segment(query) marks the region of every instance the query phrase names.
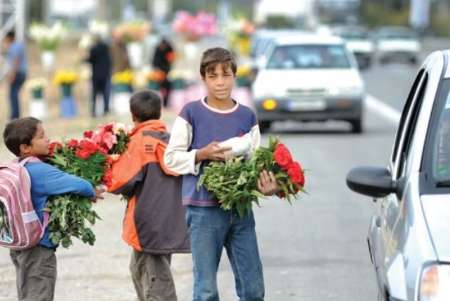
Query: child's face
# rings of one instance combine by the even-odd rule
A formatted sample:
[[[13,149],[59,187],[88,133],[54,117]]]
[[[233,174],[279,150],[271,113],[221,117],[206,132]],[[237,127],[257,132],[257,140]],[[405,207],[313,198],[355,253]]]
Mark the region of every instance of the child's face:
[[[37,129],[35,134],[32,140],[31,139],[31,144],[29,145],[22,144],[20,148],[22,156],[44,156],[48,155],[49,151],[49,140],[41,123],[37,124]]]
[[[231,98],[231,92],[233,88],[235,78],[233,73],[230,67],[224,68],[223,64],[217,64],[214,70],[206,73],[203,79],[205,83],[206,87],[208,91],[208,96],[216,99],[217,100],[227,100]]]

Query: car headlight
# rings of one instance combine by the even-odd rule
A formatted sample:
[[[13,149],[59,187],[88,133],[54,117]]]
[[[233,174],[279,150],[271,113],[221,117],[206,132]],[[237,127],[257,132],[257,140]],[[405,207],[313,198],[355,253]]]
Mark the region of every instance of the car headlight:
[[[420,301],[439,301],[450,300],[450,265],[441,265],[435,264],[425,268],[422,273],[420,284]]]
[[[267,111],[272,111],[276,109],[278,105],[277,101],[274,99],[264,99],[262,103],[262,107]]]

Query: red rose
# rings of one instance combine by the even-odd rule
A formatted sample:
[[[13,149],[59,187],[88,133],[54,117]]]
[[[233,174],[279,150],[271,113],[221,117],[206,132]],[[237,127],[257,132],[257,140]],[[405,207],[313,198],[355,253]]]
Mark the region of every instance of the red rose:
[[[75,139],[71,139],[67,144],[68,147],[72,149],[73,149],[77,148],[78,144],[78,141]]]
[[[55,152],[59,150],[63,147],[61,143],[57,142],[51,142],[49,145],[49,151],[48,156],[53,156]]]
[[[84,149],[80,149],[76,151],[75,155],[80,158],[83,159],[87,159],[89,158],[91,154],[88,150]]]
[[[102,180],[103,184],[107,186],[108,187],[110,187],[112,183],[112,171],[109,167],[105,172],[103,177]]]
[[[108,124],[106,125],[101,129],[106,132],[112,132],[113,130],[113,126],[115,125],[111,124]]]
[[[89,156],[95,153],[99,150],[97,145],[91,141],[85,139],[79,142],[78,148],[79,148],[76,153],[76,156],[82,159],[86,159],[90,157]]]
[[[84,137],[90,139],[92,138],[94,134],[93,131],[89,130],[90,131],[85,131],[83,135]]]
[[[278,145],[277,143],[275,150],[273,154],[276,162],[282,169],[287,170],[289,166],[292,162],[292,157],[290,152],[283,144],[279,143]]]
[[[293,162],[288,166],[287,173],[288,175],[292,181],[293,182],[303,187],[305,182],[305,179],[303,171],[299,163],[297,162]]]

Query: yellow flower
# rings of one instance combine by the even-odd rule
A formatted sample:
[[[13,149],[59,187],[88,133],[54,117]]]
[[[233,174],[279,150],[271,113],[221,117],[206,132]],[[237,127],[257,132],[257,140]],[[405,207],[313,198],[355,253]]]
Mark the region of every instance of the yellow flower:
[[[134,78],[133,72],[130,70],[126,70],[124,71],[115,73],[112,78],[113,85],[114,84],[131,84]]]
[[[79,78],[78,74],[72,71],[63,70],[59,70],[55,75],[53,81],[55,85],[72,84],[73,84],[79,80]]]
[[[246,65],[242,65],[244,66],[239,66],[237,70],[236,75],[238,77],[246,77],[250,76],[251,72],[251,70],[250,66]]]

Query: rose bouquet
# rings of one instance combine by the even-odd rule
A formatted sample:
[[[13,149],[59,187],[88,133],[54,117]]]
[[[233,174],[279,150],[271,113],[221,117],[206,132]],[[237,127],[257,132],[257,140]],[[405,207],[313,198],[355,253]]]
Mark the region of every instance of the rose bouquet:
[[[48,162],[63,171],[82,178],[88,181],[95,187],[101,185],[110,185],[111,179],[111,166],[116,156],[125,151],[129,140],[127,131],[124,126],[117,124],[108,124],[100,127],[97,131],[86,131],[81,140],[71,139],[63,143],[55,142],[51,143]],[[89,226],[94,224],[99,217],[92,207],[92,201],[88,198],[70,194],[66,194],[53,197],[49,202],[46,210],[50,215],[48,227],[50,231],[50,239],[55,244],[60,244],[66,248],[72,245],[72,238],[75,237],[81,239],[85,243],[93,245],[95,241],[95,235]]]
[[[278,196],[286,199],[290,204],[296,197],[297,193],[304,191],[305,178],[303,170],[299,162],[294,161],[290,152],[285,145],[281,143],[276,139],[270,138],[268,147],[261,147],[257,149],[251,159],[247,160],[242,156],[231,158],[223,162],[210,162],[205,168],[198,182],[198,190],[202,184],[218,200],[222,209],[227,210],[236,210],[240,216],[244,216],[251,208],[253,202],[259,205],[258,198],[263,196],[257,189],[257,182],[260,174],[264,169],[273,173],[277,182],[279,189]]]
[[[218,33],[218,27],[216,17],[212,14],[207,13],[202,11],[198,12],[195,16],[185,11],[178,11],[175,16],[172,26],[173,30],[177,33],[181,34],[186,40],[191,41],[197,41],[202,38],[208,36],[212,36]]]

